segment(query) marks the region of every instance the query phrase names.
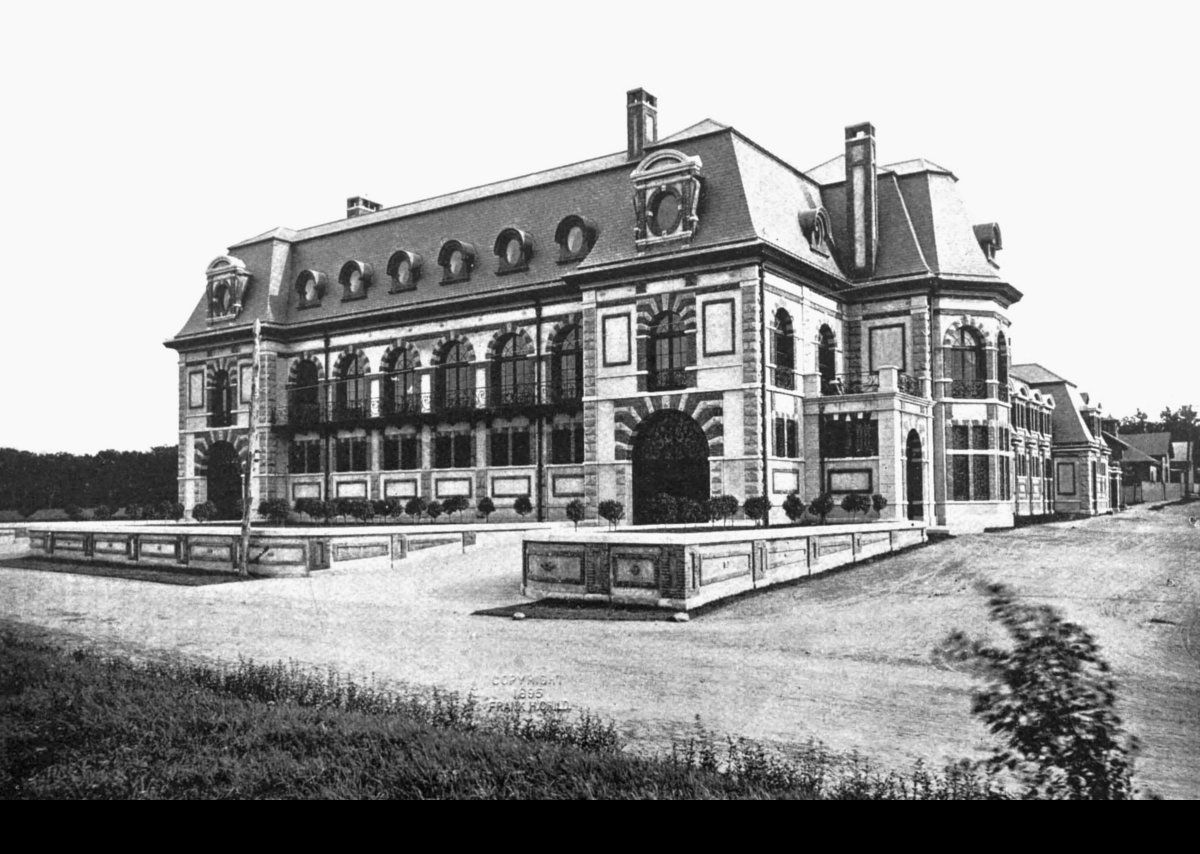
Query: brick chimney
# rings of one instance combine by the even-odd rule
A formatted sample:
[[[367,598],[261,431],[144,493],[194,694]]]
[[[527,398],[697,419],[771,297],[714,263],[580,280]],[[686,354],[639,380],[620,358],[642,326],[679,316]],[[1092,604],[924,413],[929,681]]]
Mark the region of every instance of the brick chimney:
[[[346,214],[347,218],[352,218],[376,212],[382,209],[382,205],[378,203],[361,196],[347,198],[346,206]]]
[[[657,141],[657,98],[641,88],[627,91],[627,153],[630,160],[641,159],[644,153],[645,147]]]
[[[876,155],[874,128],[869,122],[845,128],[845,146],[847,233],[850,238],[850,267],[853,275],[867,277],[873,274],[875,267],[878,227],[877,214]]]

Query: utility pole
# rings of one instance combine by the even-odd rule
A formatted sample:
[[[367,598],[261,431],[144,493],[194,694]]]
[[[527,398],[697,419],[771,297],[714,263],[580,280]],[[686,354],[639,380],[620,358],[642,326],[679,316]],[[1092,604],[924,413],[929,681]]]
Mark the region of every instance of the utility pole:
[[[249,404],[248,421],[249,434],[248,453],[243,488],[243,507],[239,572],[242,577],[249,577],[249,551],[252,509],[251,504],[251,482],[258,454],[257,418],[261,332],[261,321],[256,319],[254,324],[251,375],[251,391]]]

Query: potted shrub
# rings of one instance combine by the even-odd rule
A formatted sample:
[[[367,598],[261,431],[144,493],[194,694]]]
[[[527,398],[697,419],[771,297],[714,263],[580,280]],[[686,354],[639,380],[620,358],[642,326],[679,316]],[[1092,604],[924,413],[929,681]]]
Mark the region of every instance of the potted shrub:
[[[468,500],[465,496],[453,496],[444,503],[444,510],[448,515],[453,514],[459,514],[469,508],[470,504]]]
[[[585,506],[582,500],[577,498],[571,500],[566,506],[565,511],[567,518],[574,523],[574,527],[577,531],[579,522],[585,518]]]
[[[709,517],[705,505],[695,500],[685,497],[676,500],[676,518],[678,522],[688,524],[707,522]]]
[[[103,521],[111,519],[114,511],[110,505],[102,504],[97,506],[93,512],[93,519]]]
[[[201,522],[206,522],[215,518],[218,512],[216,505],[212,501],[207,501],[195,506],[192,512],[194,520]]]
[[[746,515],[753,520],[759,525],[765,527],[769,522],[769,515],[772,504],[768,496],[758,496],[746,499],[743,505]]]
[[[425,508],[425,511],[432,521],[436,522],[436,519],[444,512],[444,508],[441,502],[436,500],[428,502]]]
[[[259,506],[259,514],[266,518],[269,523],[275,525],[284,525],[288,520],[290,509],[288,503],[285,499],[274,498],[263,500]]]
[[[728,495],[722,495],[709,498],[707,504],[709,518],[713,520],[720,519],[725,526],[736,514],[740,503],[736,497]]]
[[[785,499],[782,505],[783,510],[791,522],[796,523],[800,522],[808,508],[806,504],[799,496],[796,492],[791,492]]]
[[[601,501],[598,506],[598,514],[609,523],[611,531],[624,516],[625,512],[623,504],[617,500],[610,500]]]
[[[880,494],[874,494],[871,498],[871,504],[872,508],[876,513],[878,518],[882,514],[882,510],[886,508],[888,504],[887,498]]]
[[[522,519],[533,510],[532,502],[528,496],[519,496],[514,502],[513,509]]]
[[[869,511],[871,507],[871,498],[862,493],[848,493],[843,498],[841,502],[841,508],[852,515],[852,521],[855,521],[858,513],[865,513]]]
[[[822,526],[827,523],[827,516],[834,509],[835,503],[831,494],[826,492],[818,495],[808,509],[811,513],[820,517]]]
[[[494,500],[486,496],[478,500],[477,507],[477,514],[484,518],[485,522],[489,521],[489,517],[496,509]]]
[[[415,521],[419,523],[421,516],[426,512],[427,504],[424,499],[418,496],[414,496],[407,501],[404,508],[405,514]]]
[[[675,497],[667,493],[658,493],[647,502],[646,509],[647,516],[652,524],[669,524],[675,522],[677,518],[677,501]]]

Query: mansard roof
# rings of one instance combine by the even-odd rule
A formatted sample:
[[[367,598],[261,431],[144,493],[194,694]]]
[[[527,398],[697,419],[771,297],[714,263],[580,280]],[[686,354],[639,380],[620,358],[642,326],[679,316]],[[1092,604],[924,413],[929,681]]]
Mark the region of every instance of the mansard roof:
[[[708,119],[647,146],[648,153],[669,148],[700,161],[701,195],[700,224],[691,240],[638,250],[631,175],[638,164],[622,152],[302,229],[276,228],[232,245],[228,253],[244,262],[251,276],[242,313],[228,322],[209,324],[206,300],[201,299],[171,345],[178,346],[207,332],[248,326],[257,318],[284,325],[372,314],[382,310],[440,304],[464,298],[506,294],[567,281],[574,275],[601,276],[656,257],[680,258],[722,248],[773,247],[798,268],[833,286],[845,288],[903,278],[945,277],[999,283],[1001,279],[980,248],[948,171],[919,159],[880,169],[878,265],[872,280],[849,282],[836,259],[848,247],[842,194],[832,177],[826,183],[793,167],[732,128]],[[529,234],[534,248],[526,266],[497,275],[496,260],[489,252],[479,252],[471,276],[444,283],[437,261],[439,250],[449,239],[488,248],[506,227]],[[377,271],[364,296],[350,301],[335,284],[317,303],[300,304],[293,289],[303,271],[312,271],[335,283],[338,271],[351,259],[370,265]],[[565,261],[554,239],[562,220],[575,214],[596,224],[596,241],[588,254]],[[415,287],[393,288],[386,272],[389,258],[400,249],[422,256],[425,265]],[[826,208],[834,246],[828,253],[813,249],[800,226],[800,214]],[[829,171],[821,166],[813,173],[823,177]]]
[[[1010,372],[1013,376],[1030,385],[1039,385],[1063,383],[1073,385],[1070,381],[1050,371],[1038,363],[1012,365]]]

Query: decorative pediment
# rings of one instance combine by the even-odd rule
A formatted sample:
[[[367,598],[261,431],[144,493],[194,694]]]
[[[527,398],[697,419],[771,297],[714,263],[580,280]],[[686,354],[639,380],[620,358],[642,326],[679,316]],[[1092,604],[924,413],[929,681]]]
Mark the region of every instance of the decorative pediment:
[[[678,151],[669,149],[654,152],[642,160],[631,176],[634,186],[634,203],[636,218],[635,242],[639,250],[648,249],[660,244],[691,240],[699,226],[699,213],[703,181],[699,174],[702,164],[700,158],[686,155]]]
[[[222,255],[213,260],[207,267],[207,298],[209,323],[234,319],[241,313],[251,279],[244,262],[235,257]]]

